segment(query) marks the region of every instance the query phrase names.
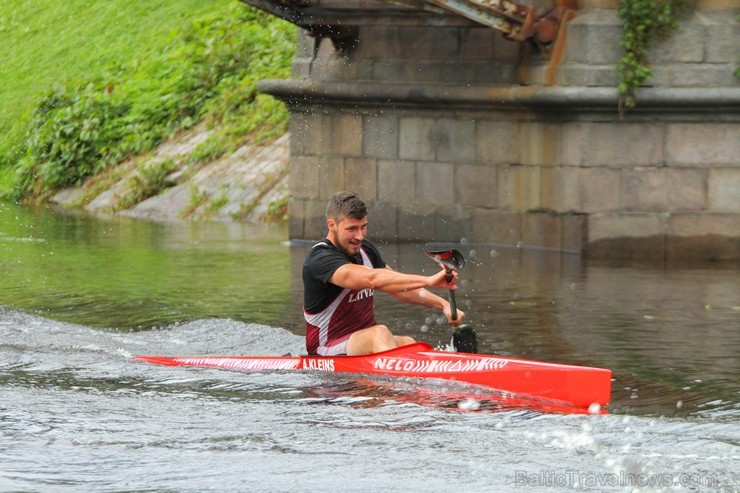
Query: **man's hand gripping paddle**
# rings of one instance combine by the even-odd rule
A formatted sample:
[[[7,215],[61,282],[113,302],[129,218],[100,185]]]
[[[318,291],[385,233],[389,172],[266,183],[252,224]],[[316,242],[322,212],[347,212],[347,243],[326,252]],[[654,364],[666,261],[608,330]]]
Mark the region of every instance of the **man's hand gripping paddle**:
[[[458,250],[426,251],[427,256],[428,256],[443,267],[447,273],[446,278],[447,282],[451,281],[453,277],[453,271],[457,272],[464,266],[465,262],[463,255]],[[474,353],[478,353],[478,342],[476,333],[471,326],[464,324],[455,328],[452,339],[452,345],[457,352]],[[453,321],[457,319],[457,314],[456,299],[454,290],[449,290],[449,299],[451,311],[451,316]]]

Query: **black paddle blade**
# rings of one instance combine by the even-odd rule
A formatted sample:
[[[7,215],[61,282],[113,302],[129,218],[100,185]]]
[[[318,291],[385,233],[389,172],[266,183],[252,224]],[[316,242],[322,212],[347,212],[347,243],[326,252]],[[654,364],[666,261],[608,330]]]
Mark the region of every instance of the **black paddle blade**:
[[[478,353],[478,339],[475,330],[469,325],[464,324],[457,327],[453,332],[452,341],[455,351],[465,353],[471,353],[475,354]]]
[[[428,256],[448,270],[459,271],[465,265],[465,260],[462,254],[457,250],[446,250],[426,252],[427,257]]]

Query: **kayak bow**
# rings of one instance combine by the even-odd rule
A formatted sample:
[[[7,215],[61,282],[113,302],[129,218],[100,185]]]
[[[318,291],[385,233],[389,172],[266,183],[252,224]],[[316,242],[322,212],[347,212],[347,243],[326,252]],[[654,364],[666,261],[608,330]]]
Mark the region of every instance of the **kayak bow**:
[[[611,390],[611,371],[607,369],[560,364],[489,355],[447,352],[435,350],[427,343],[420,342],[382,352],[360,356],[195,356],[188,357],[134,356],[135,360],[161,365],[176,366],[207,367],[240,371],[303,370],[365,374],[377,374],[395,377],[430,378],[465,382],[519,395],[554,401],[585,409],[593,405],[604,406],[609,403]]]

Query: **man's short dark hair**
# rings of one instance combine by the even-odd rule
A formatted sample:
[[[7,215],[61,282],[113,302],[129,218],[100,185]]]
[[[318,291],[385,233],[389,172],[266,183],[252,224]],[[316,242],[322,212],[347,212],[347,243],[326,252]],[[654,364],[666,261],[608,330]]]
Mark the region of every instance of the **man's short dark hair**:
[[[338,223],[344,218],[364,219],[367,215],[367,208],[365,204],[357,194],[350,192],[343,191],[334,193],[329,200],[326,211],[326,219],[332,219]]]

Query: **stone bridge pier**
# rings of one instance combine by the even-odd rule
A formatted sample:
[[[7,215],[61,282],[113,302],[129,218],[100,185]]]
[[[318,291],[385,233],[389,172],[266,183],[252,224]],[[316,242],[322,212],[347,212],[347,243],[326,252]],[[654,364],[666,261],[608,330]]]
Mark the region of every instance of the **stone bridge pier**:
[[[313,240],[324,235],[326,199],[337,190],[356,190],[370,205],[371,237],[391,241],[474,242],[554,249],[596,258],[677,259],[740,259],[740,86],[736,74],[738,58],[738,30],[733,0],[701,0],[670,39],[656,45],[650,54],[653,77],[637,93],[637,107],[619,117],[615,66],[622,53],[619,43],[623,31],[615,0],[532,1],[514,14],[510,3],[494,0],[501,12],[481,7],[480,0],[244,0],[301,26],[292,80],[261,82],[261,89],[285,101],[291,110],[290,237]]]

